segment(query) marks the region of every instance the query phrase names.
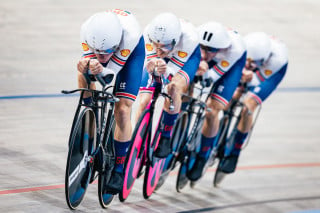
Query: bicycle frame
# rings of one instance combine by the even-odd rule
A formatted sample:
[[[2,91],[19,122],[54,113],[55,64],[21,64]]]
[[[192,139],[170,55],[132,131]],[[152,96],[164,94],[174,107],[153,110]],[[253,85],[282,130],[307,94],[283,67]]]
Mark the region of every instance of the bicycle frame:
[[[214,186],[218,186],[227,174],[222,171],[220,171],[219,167],[221,160],[229,155],[235,142],[234,138],[237,127],[241,119],[242,113],[245,106],[244,101],[245,96],[248,91],[247,83],[242,85],[244,88],[240,96],[236,99],[232,99],[230,106],[224,113],[224,115],[221,120],[219,131],[217,136],[219,138],[214,147],[211,157],[215,159],[215,158],[219,158],[219,162],[218,167],[215,174],[213,182]],[[250,128],[248,136],[241,149],[244,149],[248,144],[254,127],[258,117],[261,109],[261,105],[259,105],[255,112],[253,121]],[[232,124],[233,117],[236,121]],[[226,152],[226,147],[228,148]]]
[[[163,165],[164,159],[158,159],[153,156],[153,152],[157,147],[161,133],[159,124],[162,116],[162,110],[158,121],[154,127],[154,122],[153,120],[155,112],[156,104],[159,96],[167,97],[170,101],[172,106],[172,100],[165,92],[165,85],[161,77],[156,77],[161,79],[161,85],[158,85],[158,87],[151,87],[143,88],[143,90],[147,90],[151,95],[150,101],[141,115],[133,135],[132,143],[129,149],[126,160],[125,165],[125,173],[123,189],[119,197],[121,201],[124,201],[128,196],[133,186],[135,180],[138,176],[141,169],[143,165],[146,165],[146,171],[144,185],[144,197],[147,198],[152,194],[159,178]],[[149,173],[152,177],[150,178],[148,177]],[[155,180],[151,184],[150,180]],[[155,76],[153,76],[153,80],[155,80]],[[157,130],[153,133],[153,129]]]
[[[193,141],[196,134],[200,131],[201,131],[202,125],[199,125],[204,118],[205,117],[205,113],[207,110],[211,110],[206,107],[206,102],[209,97],[208,96],[202,97],[210,92],[205,91],[206,87],[210,87],[204,85],[203,81],[200,81],[200,85],[195,84],[190,88],[193,90],[191,95],[185,95],[187,94],[182,95],[186,98],[189,99],[189,103],[187,109],[186,107],[186,111],[188,114],[187,134],[182,147],[186,145],[187,150],[190,151],[194,150],[195,146],[197,146],[197,145],[196,141]],[[196,91],[200,93],[197,95],[192,94]],[[197,97],[192,97],[195,96]]]
[[[111,120],[113,119],[107,119],[109,118],[113,115],[114,105],[114,103],[118,101],[118,99],[113,96],[113,94],[103,91],[94,90],[86,89],[76,89],[78,90],[66,91],[62,91],[62,93],[66,94],[70,94],[79,91],[81,92],[78,104],[74,118],[71,130],[72,130],[70,134],[71,134],[73,130],[81,109],[81,107],[91,107],[94,112],[98,111],[100,115],[100,117],[96,117],[97,131],[97,139],[98,143],[102,145],[104,147],[106,139],[110,134],[112,125],[110,125],[112,121]],[[83,97],[85,92],[91,92],[92,94],[92,103],[89,105],[83,104]],[[108,111],[107,116],[105,116],[106,108],[107,107],[108,107]],[[114,86],[110,86],[103,90],[106,90],[110,88]],[[99,95],[103,94],[106,95],[105,97]],[[108,129],[105,127],[109,127]],[[95,114],[98,115],[98,113]]]
[[[243,88],[244,88],[239,98],[233,99],[231,100],[229,108],[227,109],[223,112],[224,114],[220,121],[220,127],[217,136],[218,139],[214,145],[211,156],[216,157],[219,155],[218,157],[222,157],[218,152],[222,149],[226,143],[227,138],[231,141],[234,134],[234,132],[229,133],[229,129],[231,124],[232,117],[236,119],[236,122],[232,125],[236,127],[237,127],[241,119],[243,108],[245,107],[244,100],[245,97],[248,91],[248,87],[246,83],[242,84]],[[245,144],[246,145],[242,147],[242,149],[246,147],[250,139],[252,132],[254,126],[256,122],[259,115],[261,109],[261,105],[259,105],[257,110],[256,108],[256,114],[250,129],[249,134],[246,140]]]
[[[199,132],[201,132],[202,125],[201,125],[205,115],[206,109],[207,111],[206,102],[209,96],[204,96],[210,92],[205,89],[210,88],[212,83],[210,80],[208,84],[206,80],[200,80],[198,84],[193,84],[190,88],[189,94],[183,94],[183,98],[189,100],[187,108],[182,112],[179,113],[186,118],[180,117],[181,121],[179,119],[176,125],[178,125],[178,122],[186,122],[186,126],[185,124],[180,131],[182,132],[181,138],[177,141],[177,148],[174,154],[173,160],[169,158],[170,162],[166,167],[164,172],[163,170],[163,179],[164,179],[170,171],[174,168],[177,161],[181,161],[177,183],[177,190],[179,191],[181,187],[178,187],[180,178],[180,171],[187,163],[190,158],[191,153],[195,152],[198,142],[196,137]],[[164,183],[164,180],[161,180],[159,188]],[[180,133],[173,133],[173,135],[177,134],[180,135]]]
[[[88,88],[82,88],[70,91],[63,90],[62,93],[69,94],[77,92],[81,92],[71,129],[71,132],[69,138],[69,147],[66,174],[66,192],[67,204],[71,209],[75,209],[81,202],[89,183],[92,183],[96,176],[94,175],[97,170],[99,175],[100,174],[105,171],[106,165],[111,163],[114,151],[112,146],[105,146],[112,143],[106,143],[112,132],[114,103],[120,100],[107,90],[114,87],[112,86],[105,88],[104,79],[100,79],[103,86],[103,90],[92,90]],[[85,143],[81,140],[89,140],[87,139],[81,139],[84,136],[80,136],[80,141],[74,137],[83,132],[84,131],[89,131],[94,135],[91,141]],[[73,190],[70,195],[70,191],[83,185],[83,191],[80,198],[73,202],[74,194]],[[92,101],[90,104],[83,104],[84,95],[85,91],[91,93]],[[91,115],[91,118],[95,121],[95,125],[82,123],[86,115]],[[78,166],[81,170],[82,174],[78,177]],[[98,159],[97,156],[101,150],[102,158]],[[79,127],[80,125],[85,127],[88,130],[83,130]],[[73,182],[78,178],[82,182]],[[79,156],[83,156],[81,160],[79,163]],[[108,109],[106,116],[106,106]],[[85,153],[80,153],[82,149]],[[76,147],[73,143],[77,143]],[[99,186],[99,194],[101,191]],[[104,208],[105,204],[101,204]],[[100,195],[99,197],[99,201],[101,200]],[[100,175],[99,177],[99,182],[100,184]],[[76,184],[72,186],[69,184]],[[77,161],[73,161],[74,158]],[[85,172],[86,176],[83,175]]]

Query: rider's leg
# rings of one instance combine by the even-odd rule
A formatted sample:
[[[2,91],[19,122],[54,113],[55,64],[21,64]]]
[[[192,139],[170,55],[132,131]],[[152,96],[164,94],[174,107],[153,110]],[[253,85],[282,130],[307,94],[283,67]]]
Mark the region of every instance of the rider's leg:
[[[151,85],[151,79],[148,79],[151,77],[145,68],[143,71],[140,87],[138,98],[139,102],[136,113],[135,114],[135,122],[139,122],[138,121],[141,115],[146,108],[150,101],[152,97],[152,91],[156,85],[157,84]]]
[[[134,117],[135,122],[139,122],[138,121],[141,115],[146,108],[150,101],[152,97],[152,94],[151,94],[147,92],[140,91],[139,95],[138,96],[139,102],[137,110],[135,114],[135,119]]]
[[[223,109],[226,104],[227,103],[223,104],[217,100],[213,98],[209,98],[207,102],[207,107],[211,109],[206,112],[206,113],[202,130],[201,143],[200,151],[197,155],[195,162],[192,168],[187,174],[188,178],[192,181],[196,181],[197,180],[202,176],[203,170],[208,158],[209,158],[212,148],[214,142],[218,131],[219,125],[219,116],[218,118],[219,111]]]
[[[226,105],[222,103],[216,99],[212,98],[209,98],[207,102],[207,107],[211,109],[210,110],[206,112],[205,118],[202,130],[201,147],[199,154],[199,156],[203,157],[207,159],[208,158],[210,153],[216,136],[218,131],[219,125],[219,113],[225,106]]]
[[[222,103],[221,100],[222,100],[220,96],[219,97],[214,94],[211,95],[215,95],[208,99],[207,103],[207,107],[211,109],[206,112],[206,113],[204,122],[202,130],[201,143],[200,151],[197,155],[195,162],[192,168],[187,174],[188,178],[192,181],[195,181],[199,179],[202,175],[204,167],[210,155],[214,141],[215,141],[219,126],[219,113],[227,104],[227,102]]]
[[[163,121],[164,129],[162,133],[162,136],[169,138],[171,134],[171,130],[177,117],[181,107],[181,96],[183,91],[184,93],[187,89],[187,84],[185,80],[181,75],[177,74],[172,78],[172,81],[167,85],[167,89],[168,95],[172,98],[173,102],[174,110],[170,112],[169,105],[170,107],[170,102],[167,98],[164,106],[163,117]]]
[[[259,103],[254,100],[253,98],[249,97],[247,97],[244,102],[245,106],[242,112],[241,113],[241,118],[238,125],[234,138],[235,143],[233,149],[231,153],[233,155],[239,155],[242,146],[246,138],[251,127],[253,118],[253,114],[257,107],[258,107]]]
[[[131,113],[133,101],[125,98],[120,98],[120,101],[115,104],[115,108],[114,115],[116,123],[114,134],[114,141],[116,160],[115,171],[120,172],[124,171],[123,170],[123,166],[125,159],[127,151],[127,149],[131,142],[132,127],[131,122]]]
[[[218,113],[223,109],[229,107],[229,103],[236,90],[242,75],[242,70],[245,63],[246,57],[246,53],[244,53],[240,59],[233,65],[227,73],[226,73],[216,82],[214,87],[211,93],[211,98],[207,104],[211,108],[211,112],[207,112],[202,132],[203,136],[212,138],[212,143],[210,149],[214,145],[215,139],[214,137],[217,135],[219,127],[219,122]]]
[[[263,101],[267,99],[276,88],[283,78],[286,72],[287,66],[288,65],[284,65],[275,75],[268,79],[262,82],[259,86],[251,88],[249,93],[245,100],[245,107],[242,113],[241,119],[237,128],[237,131],[235,135],[235,146],[232,154],[239,155],[242,146],[251,128],[253,120],[253,114],[258,106],[262,104]]]
[[[257,101],[250,97],[247,97],[244,102],[245,106],[242,111],[241,114],[241,118],[238,125],[236,130],[232,141],[227,141],[227,142],[224,155],[226,155],[225,156],[220,163],[219,168],[219,170],[224,172],[225,173],[231,173],[235,171],[241,149],[242,146],[248,134],[249,129],[251,128],[252,120],[252,114],[259,104]]]
[[[129,57],[124,66],[117,76],[116,82],[115,95],[121,100],[115,104],[115,108],[114,113],[116,124],[114,135],[114,145],[116,157],[117,161],[110,180],[107,184],[107,189],[109,193],[115,194],[119,192],[122,188],[123,182],[123,169],[124,161],[129,146],[131,142],[132,127],[131,122],[131,115],[132,105],[135,100],[138,93],[142,74],[145,55],[144,43],[144,39],[141,37],[139,42],[132,53]]]
[[[155,152],[155,156],[162,158],[167,157],[171,152],[171,148],[170,139],[173,126],[177,118],[180,111],[181,105],[181,96],[183,91],[184,93],[187,89],[187,84],[184,78],[180,74],[176,74],[172,79],[172,81],[167,85],[167,89],[168,95],[172,97],[174,109],[171,112],[169,108],[170,104],[170,101],[166,99],[163,112],[162,119],[161,123],[162,121],[163,128],[161,134],[161,139]]]
[[[160,140],[157,148],[155,152],[155,156],[162,158],[167,157],[171,153],[171,149],[170,138],[172,129],[181,107],[181,96],[183,92],[186,92],[190,82],[190,80],[192,81],[198,68],[201,57],[200,48],[199,46],[195,48],[192,54],[188,60],[181,69],[181,70],[177,72],[170,83],[167,85],[168,93],[173,99],[174,110],[172,111],[169,110],[170,102],[166,100],[162,122],[165,127]]]
[[[235,170],[242,146],[245,140],[252,125],[253,114],[257,107],[262,104],[263,101],[267,99],[276,88],[283,78],[286,72],[287,66],[288,65],[284,65],[278,72],[268,79],[266,79],[258,86],[250,88],[248,95],[245,100],[245,107],[242,113],[242,117],[235,133],[234,142],[234,146],[228,151],[226,159],[219,165],[219,169],[227,173],[231,173],[235,171]]]
[[[189,178],[192,180],[196,180],[200,178],[202,174],[204,167],[213,146],[216,141],[216,137],[218,132],[219,126],[220,121],[218,116],[220,111],[226,107],[231,99],[233,94],[237,87],[241,77],[242,73],[242,69],[245,63],[246,54],[244,53],[240,59],[217,81],[215,83],[209,99],[207,105],[212,110],[206,113],[205,121],[203,127],[202,133],[201,150],[197,156],[194,167],[190,170]]]

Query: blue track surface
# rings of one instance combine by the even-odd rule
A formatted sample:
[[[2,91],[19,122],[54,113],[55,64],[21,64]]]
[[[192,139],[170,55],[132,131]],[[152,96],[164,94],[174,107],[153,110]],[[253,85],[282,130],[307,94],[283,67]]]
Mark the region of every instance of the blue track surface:
[[[16,99],[20,99],[39,98],[51,98],[70,97],[77,97],[80,95],[78,94],[70,94],[66,95],[57,93],[59,94],[39,94],[21,95],[4,96],[0,96],[0,100]],[[275,91],[280,92],[290,93],[305,92],[320,92],[320,87],[287,87],[283,88],[279,88]]]

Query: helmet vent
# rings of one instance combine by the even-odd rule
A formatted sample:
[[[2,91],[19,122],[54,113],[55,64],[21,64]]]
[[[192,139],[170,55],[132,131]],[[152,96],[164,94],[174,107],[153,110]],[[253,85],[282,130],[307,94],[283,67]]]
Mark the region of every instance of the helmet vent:
[[[207,31],[205,31],[203,36],[203,40],[207,40],[209,43],[212,37],[213,33],[209,33],[209,35]],[[207,36],[208,34],[208,38]]]
[[[206,40],[207,32],[206,30],[203,36],[203,40]]]
[[[211,32],[208,37],[207,41],[210,42],[211,39],[213,34]]]

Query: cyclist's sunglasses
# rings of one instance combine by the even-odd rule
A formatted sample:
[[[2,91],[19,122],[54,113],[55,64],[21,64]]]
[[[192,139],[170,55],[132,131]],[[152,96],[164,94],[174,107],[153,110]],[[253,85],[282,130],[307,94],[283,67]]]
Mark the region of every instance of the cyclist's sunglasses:
[[[168,44],[163,44],[152,41],[151,41],[156,48],[159,49],[160,49],[165,52],[168,52],[173,50],[175,46],[175,42],[174,41]]]
[[[115,52],[118,48],[119,47],[115,46],[111,48],[104,50],[95,49],[88,45],[88,47],[94,52],[92,53],[99,54],[110,54]]]
[[[200,45],[201,49],[202,49],[207,52],[210,52],[215,53],[219,51],[219,49],[217,48],[215,48],[203,45]]]
[[[258,67],[262,66],[262,65],[264,61],[263,59],[259,60],[252,60],[251,58],[247,58],[247,63],[248,63],[250,67],[257,67],[258,65]]]

